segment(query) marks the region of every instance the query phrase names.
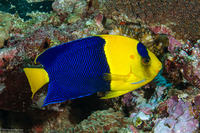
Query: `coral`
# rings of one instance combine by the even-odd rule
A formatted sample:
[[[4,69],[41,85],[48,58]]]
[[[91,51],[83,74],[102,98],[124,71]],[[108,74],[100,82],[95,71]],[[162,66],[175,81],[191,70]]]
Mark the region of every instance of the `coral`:
[[[197,47],[198,43],[194,44],[188,41],[183,43],[179,41],[172,37],[169,38],[170,42],[169,49],[171,53],[171,55],[170,53],[165,61],[165,70],[167,71],[169,80],[176,84],[180,84],[182,82],[187,82],[195,86],[196,87],[200,88],[200,76],[199,78],[200,72],[200,64],[199,66],[200,58],[200,50],[198,46]]]
[[[167,100],[167,104],[163,104],[167,107],[161,112],[162,114],[164,110],[167,110],[167,112],[169,116],[167,117],[161,118],[157,118],[156,121],[154,129],[154,132],[160,132],[164,133],[171,132],[193,132],[197,131],[198,127],[198,123],[199,123],[197,119],[189,112],[191,112],[190,107],[191,109],[191,106],[189,102],[184,102],[180,99],[177,98],[179,97],[172,97],[172,98]]]
[[[87,118],[89,119],[84,120],[79,124],[74,127],[73,130],[68,130],[70,131],[79,133],[84,132],[117,132],[121,132],[123,131],[123,127],[127,127],[130,122],[127,118],[124,117],[122,113],[118,111],[119,112],[114,112],[114,110],[110,108],[109,110],[99,111],[97,111],[92,114]]]
[[[194,0],[190,2],[184,1],[154,1],[126,0],[128,1],[120,0],[109,1],[107,0],[105,1],[99,0],[99,3],[93,3],[93,6],[96,6],[97,10],[99,7],[104,13],[106,17],[115,19],[116,21],[121,22],[133,22],[137,21],[138,18],[143,21],[148,25],[153,27],[156,25],[158,26],[163,25],[167,25],[172,31],[176,33],[176,37],[181,38],[188,39],[194,41],[195,41],[200,37],[199,30],[199,24],[200,20],[199,18],[198,11],[200,10],[198,5],[200,4],[199,1]]]
[[[0,47],[1,49],[4,45],[6,40],[7,41],[8,40],[10,36],[9,35],[11,24],[11,15],[7,13],[0,12]]]
[[[52,5],[54,11],[59,15],[67,14],[72,15],[76,15],[74,16],[80,17],[85,11],[87,7],[87,2],[84,0],[55,0],[55,1]]]
[[[122,99],[123,103],[124,104],[129,107],[129,106],[133,105],[132,99],[133,101],[133,96],[131,92],[130,92],[126,94],[125,94]]]
[[[193,98],[195,99],[193,99],[191,104],[193,107],[191,112],[192,112],[195,117],[196,115],[196,118],[199,118],[200,116],[199,117],[200,109],[200,95],[198,95]]]
[[[0,66],[1,68],[5,68],[6,67],[6,64],[12,63],[11,62],[18,52],[16,48],[6,48],[1,51],[0,52],[0,58],[1,56],[0,61]],[[8,67],[8,64],[7,66]]]
[[[173,34],[171,30],[172,29],[170,29],[164,25],[160,25],[158,26],[151,26],[149,27],[151,31],[152,31],[156,34],[162,34],[169,35]]]
[[[162,132],[166,131],[171,132],[188,132],[197,130],[200,108],[200,88],[200,65],[199,67],[200,52],[199,47],[200,43],[198,30],[199,28],[197,10],[199,10],[199,6],[193,6],[199,2],[193,2],[187,3],[184,1],[177,2],[163,1],[150,2],[150,1],[116,0],[112,1],[104,0],[93,1],[89,0],[28,0],[32,5],[29,10],[25,11],[31,4],[23,1],[16,3],[11,0],[10,3],[5,2],[1,9],[10,13],[19,12],[14,15],[0,12],[0,39],[0,101],[0,114],[1,118],[0,123],[0,127],[11,128],[29,129],[28,132],[111,132]],[[163,71],[160,72],[154,81],[138,89],[123,96],[111,99],[98,100],[105,94],[100,92],[96,95],[86,97],[44,107],[41,107],[46,96],[47,85],[40,89],[32,100],[30,88],[26,77],[23,71],[23,67],[43,67],[39,63],[34,64],[34,60],[37,55],[48,48],[54,46],[73,40],[99,34],[115,34],[127,36],[139,40],[163,62]],[[15,122],[19,117],[10,111],[25,111],[21,115],[23,122]],[[42,3],[44,7],[40,10],[36,11],[33,7],[41,6]],[[24,4],[26,8],[19,8],[20,4]],[[18,16],[25,17],[26,22]],[[42,9],[47,7],[47,11]],[[46,5],[49,1],[50,5]],[[53,2],[52,9],[50,7]],[[189,9],[194,8],[194,10]]]
[[[86,13],[87,6],[87,2],[84,0],[55,0],[53,4],[52,3],[52,7],[54,11],[55,12],[62,18],[63,16],[67,16],[66,20],[67,20],[68,23],[73,23],[79,20],[81,20]]]
[[[129,118],[125,118],[122,112],[118,111],[115,111],[112,109],[97,111],[93,112],[87,119],[85,119],[79,123],[75,124],[74,124],[73,120],[70,120],[70,117],[74,117],[70,114],[69,110],[71,109],[69,107],[65,107],[63,111],[55,114],[54,115],[55,118],[52,117],[46,121],[41,125],[42,124],[35,124],[31,130],[34,133],[39,132],[37,131],[46,132],[64,132],[71,133],[94,132],[120,132],[130,131],[129,126],[129,125],[131,122]]]

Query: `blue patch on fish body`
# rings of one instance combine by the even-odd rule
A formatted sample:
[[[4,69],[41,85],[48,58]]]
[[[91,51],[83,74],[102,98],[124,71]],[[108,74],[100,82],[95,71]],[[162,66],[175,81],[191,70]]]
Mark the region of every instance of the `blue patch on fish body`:
[[[44,106],[49,104],[56,103],[85,96],[90,95],[97,92],[104,91],[110,91],[110,81],[103,80],[103,73],[110,73],[109,65],[108,65],[104,51],[105,40],[100,37],[89,37],[87,38],[81,39],[63,44],[49,49],[42,53],[36,60],[36,62],[41,62],[45,68],[49,76],[49,84],[47,96],[45,100]]]
[[[150,58],[148,54],[148,52],[145,46],[140,42],[137,44],[137,50],[140,55],[144,58],[148,58],[149,59]]]

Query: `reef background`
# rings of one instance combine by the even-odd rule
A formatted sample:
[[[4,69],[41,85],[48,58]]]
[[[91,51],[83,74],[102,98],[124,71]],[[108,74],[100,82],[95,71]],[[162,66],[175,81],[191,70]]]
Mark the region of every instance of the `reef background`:
[[[152,132],[159,133],[180,132],[184,133],[199,132],[200,94],[200,47],[200,3],[198,0],[184,1],[174,1],[166,0],[162,1],[124,0],[29,0],[11,0],[9,1],[0,1],[0,132],[4,131],[31,132],[35,133],[44,132],[80,132],[78,133],[86,132],[91,133],[96,132],[100,133],[125,132],[135,133],[140,132]],[[34,60],[37,55],[46,49],[66,42],[82,38],[100,34],[117,34],[131,37],[140,41],[156,54],[163,64],[163,69],[152,82],[132,92],[116,98],[103,100],[98,99],[106,93],[99,93],[83,98],[67,101],[63,103],[52,105],[42,108],[42,103],[46,95],[47,85],[38,91],[32,101],[30,87],[23,71],[23,67],[42,67],[42,64],[34,64]]]

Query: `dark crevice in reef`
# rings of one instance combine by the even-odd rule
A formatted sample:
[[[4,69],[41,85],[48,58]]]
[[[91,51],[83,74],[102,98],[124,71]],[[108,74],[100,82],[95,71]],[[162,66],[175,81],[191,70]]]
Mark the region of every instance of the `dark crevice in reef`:
[[[111,106],[105,103],[107,102],[103,102],[105,101],[99,98],[101,97],[99,97],[95,94],[85,97],[72,100],[70,104],[70,113],[69,117],[70,121],[74,124],[77,124],[81,122],[81,121],[85,119],[93,113],[94,111],[107,109]]]
[[[0,125],[2,129],[21,129],[25,132],[31,131],[29,130],[34,126],[38,125],[42,125],[45,121],[49,120],[49,119],[57,117],[57,115],[60,113],[53,111],[48,111],[40,110],[34,109],[36,110],[32,110],[25,112],[19,112],[3,110],[0,110],[0,119],[1,117]]]

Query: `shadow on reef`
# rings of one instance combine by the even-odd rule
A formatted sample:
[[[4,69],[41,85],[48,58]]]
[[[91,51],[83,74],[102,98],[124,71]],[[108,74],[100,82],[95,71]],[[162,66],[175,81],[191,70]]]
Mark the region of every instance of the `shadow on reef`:
[[[45,121],[55,117],[58,116],[59,113],[54,111],[48,111],[38,110],[34,110],[26,112],[17,112],[2,110],[0,110],[0,114],[1,122],[0,120],[1,128],[4,129],[24,129],[22,130],[26,131],[30,130],[33,126],[38,125],[42,125]]]
[[[23,129],[23,131],[31,131],[37,127],[42,129],[42,125],[44,125],[48,123],[55,123],[57,126],[59,122],[56,120],[60,119],[64,119],[62,120],[69,124],[67,125],[66,123],[66,128],[76,126],[74,125],[78,124],[89,116],[94,112],[98,110],[102,110],[107,109],[112,106],[113,106],[113,103],[108,101],[102,100],[95,94],[90,96],[69,101],[59,107],[61,109],[63,109],[63,111],[58,111],[44,110],[38,109],[26,110],[26,112],[16,112],[12,111],[0,110],[0,127],[3,129]]]
[[[70,104],[70,111],[69,120],[72,122],[70,123],[77,124],[81,122],[81,121],[85,119],[89,116],[95,111],[99,110],[103,110],[107,109],[112,106],[113,106],[113,103],[110,102],[110,105],[104,101],[106,100],[101,100],[100,97],[99,97],[95,94],[93,94],[93,95],[77,99],[73,100],[72,101]]]
[[[33,11],[46,12],[50,13],[49,12],[53,10],[51,4],[52,6],[53,1],[46,1],[33,3],[29,3],[25,0],[11,0],[7,1],[5,0],[1,0],[0,3],[0,11],[8,12],[12,14],[16,13],[20,14],[18,15],[25,20],[31,19],[31,17],[30,16],[26,16],[27,13],[31,13]]]

